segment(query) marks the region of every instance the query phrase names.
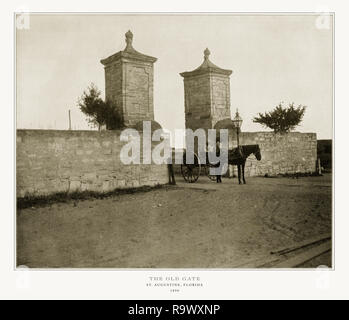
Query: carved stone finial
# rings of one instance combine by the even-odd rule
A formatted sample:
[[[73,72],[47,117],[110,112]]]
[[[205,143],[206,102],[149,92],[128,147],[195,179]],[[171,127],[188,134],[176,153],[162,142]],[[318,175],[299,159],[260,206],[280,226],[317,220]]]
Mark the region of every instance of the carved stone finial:
[[[133,33],[129,30],[125,35],[126,39],[125,39],[127,46],[128,47],[132,47],[133,35]]]
[[[206,48],[204,52],[204,59],[207,60],[209,59],[210,52],[208,48]]]

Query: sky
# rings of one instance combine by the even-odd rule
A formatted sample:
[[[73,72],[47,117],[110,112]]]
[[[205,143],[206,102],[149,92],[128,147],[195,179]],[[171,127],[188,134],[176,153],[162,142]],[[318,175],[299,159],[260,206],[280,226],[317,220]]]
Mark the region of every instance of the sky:
[[[29,28],[16,29],[17,128],[38,129],[69,129],[68,113],[71,109],[72,128],[78,130],[90,129],[85,117],[77,106],[77,100],[92,81],[101,90],[103,99],[105,94],[104,70],[100,60],[125,48],[125,34],[129,29],[134,33],[133,46],[137,51],[158,58],[154,66],[154,104],[155,118],[163,127],[172,131],[185,128],[184,119],[184,84],[180,72],[193,70],[203,62],[203,51],[208,47],[211,53],[210,60],[221,68],[233,70],[230,81],[232,115],[238,109],[244,121],[242,131],[261,131],[268,130],[251,120],[260,112],[270,111],[282,101],[286,106],[290,103],[307,106],[304,120],[296,130],[302,132],[316,132],[319,139],[332,139],[332,104],[333,100],[332,77],[332,20],[327,28],[319,28],[318,16],[313,15],[140,15],[92,14],[88,15],[64,14],[40,15],[29,15]]]

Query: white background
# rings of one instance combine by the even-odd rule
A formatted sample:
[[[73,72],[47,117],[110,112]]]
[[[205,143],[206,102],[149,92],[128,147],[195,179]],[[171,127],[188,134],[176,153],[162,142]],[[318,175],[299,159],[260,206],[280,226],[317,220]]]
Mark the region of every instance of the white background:
[[[348,298],[349,277],[347,272],[349,265],[348,252],[349,218],[347,200],[348,166],[349,148],[347,139],[349,118],[348,113],[348,30],[348,7],[344,1],[287,1],[202,1],[198,2],[178,1],[174,2],[154,1],[129,1],[121,3],[114,1],[100,1],[93,3],[82,1],[61,1],[50,2],[44,1],[9,1],[1,4],[1,70],[1,109],[2,121],[1,130],[2,154],[0,233],[0,298],[17,299],[39,298],[52,299],[174,299],[331,299]],[[15,161],[14,152],[15,115],[14,110],[14,24],[13,12],[25,10],[36,12],[58,11],[83,12],[203,12],[320,12],[324,11],[335,12],[335,138],[335,168],[336,172],[335,183],[335,272],[308,271],[197,271],[193,270],[179,271],[32,271],[14,271],[15,260],[14,241],[14,217],[15,213],[14,174]],[[179,294],[172,294],[166,289],[148,290],[145,286],[149,276],[169,276],[200,276],[205,288],[186,290]]]

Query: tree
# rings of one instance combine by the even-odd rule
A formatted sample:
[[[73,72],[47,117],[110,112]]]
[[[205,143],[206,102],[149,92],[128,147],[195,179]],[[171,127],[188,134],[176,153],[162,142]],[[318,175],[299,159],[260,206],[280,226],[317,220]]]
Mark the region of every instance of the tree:
[[[100,98],[101,93],[95,85],[92,82],[89,87],[83,93],[78,102],[78,105],[81,111],[87,116],[87,120],[93,128],[98,126],[99,130],[102,125],[106,125],[107,129],[113,130],[122,128],[123,124],[122,117],[115,104],[110,101],[104,101]]]
[[[289,132],[297,127],[303,119],[306,110],[306,106],[299,105],[299,106],[295,108],[294,103],[289,104],[288,108],[283,107],[282,103],[281,103],[270,112],[260,113],[255,117],[253,118],[253,122],[258,123],[268,128],[273,129],[275,133],[285,133]]]

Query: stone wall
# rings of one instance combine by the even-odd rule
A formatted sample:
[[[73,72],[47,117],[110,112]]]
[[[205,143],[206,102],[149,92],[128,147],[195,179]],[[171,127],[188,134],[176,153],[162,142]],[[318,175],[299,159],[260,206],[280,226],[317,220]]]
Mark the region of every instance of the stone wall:
[[[212,129],[217,122],[230,117],[230,76],[233,71],[220,68],[211,62],[209,58],[210,52],[207,48],[204,52],[204,61],[199,67],[192,71],[180,73],[184,80],[185,102],[185,123],[186,127],[195,130],[199,128],[208,129]]]
[[[153,65],[149,63],[148,64],[142,63],[131,62],[124,65],[125,74],[124,77],[125,92],[124,101],[124,113],[125,125],[130,126],[134,126],[138,121],[145,120],[154,120],[153,93]]]
[[[184,81],[185,105],[185,127],[194,130],[199,129],[197,128],[209,129],[213,128],[217,121],[230,118],[230,86],[229,77],[222,75],[203,74],[198,76],[185,78]]]
[[[124,125],[128,127],[132,127],[142,120],[154,120],[153,91],[153,85],[154,71],[153,66],[157,59],[153,57],[145,55],[137,51],[133,47],[133,35],[130,30],[125,34],[126,48],[100,61],[105,66],[105,77],[106,99],[112,101],[123,117]]]
[[[262,160],[258,162],[253,154],[246,160],[245,172],[246,176],[263,176],[267,174],[271,176],[280,174],[307,173],[312,173],[316,171],[317,149],[317,139],[315,133],[303,133],[293,132],[285,135],[275,134],[271,132],[244,132],[240,134],[240,141],[242,145],[254,144],[258,144],[261,150]],[[229,148],[236,147],[236,134],[230,132],[229,139]],[[181,174],[180,165],[175,165],[175,174]],[[234,165],[234,174],[237,175],[237,169]],[[232,175],[232,168],[230,168],[230,175]]]
[[[213,128],[217,121],[228,118],[230,118],[230,84],[229,77],[224,75],[206,74],[184,78],[185,98],[185,112],[186,128],[190,128],[193,130],[200,128],[208,129]]]
[[[105,67],[105,77],[106,99],[114,102],[117,107],[121,112],[123,116],[125,126],[134,126],[138,121],[145,120],[154,120],[153,97],[153,64],[143,62],[143,63],[131,61],[125,62],[118,61],[110,64]]]
[[[120,61],[111,64],[105,67],[105,86],[106,100],[110,100],[114,103],[120,114],[124,115],[123,106],[123,82],[122,84],[123,74],[122,65]]]
[[[211,110],[212,122],[211,127],[212,125],[212,129],[216,123],[221,120],[231,117],[230,106],[230,80],[228,76],[222,75],[210,75],[211,89]]]
[[[245,170],[247,176],[273,175],[291,173],[308,173],[316,171],[317,149],[317,138],[316,133],[304,133],[294,132],[282,135],[271,132],[244,132],[240,134],[240,142],[242,145],[255,144],[259,144],[262,156],[262,161],[256,161],[254,154],[247,159]],[[236,147],[236,134],[231,134],[229,139],[230,147]]]
[[[153,164],[145,165],[124,165],[120,159],[120,151],[125,142],[120,141],[120,131],[67,131],[45,130],[17,130],[16,166],[17,186],[17,197],[22,197],[26,195],[45,195],[58,192],[89,191],[105,192],[120,188],[138,187],[147,185],[151,186],[168,183],[168,172],[167,165],[157,165]]]
[[[201,128],[211,128],[211,108],[210,85],[210,80],[209,75],[201,75],[196,77],[184,78],[185,102],[185,127],[194,130]]]

